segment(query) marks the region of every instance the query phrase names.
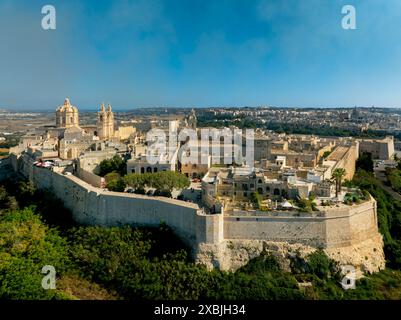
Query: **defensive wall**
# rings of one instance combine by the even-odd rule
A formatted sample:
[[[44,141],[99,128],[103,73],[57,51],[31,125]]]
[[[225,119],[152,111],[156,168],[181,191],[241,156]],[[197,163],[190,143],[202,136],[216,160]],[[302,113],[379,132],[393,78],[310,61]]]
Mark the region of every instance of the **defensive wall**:
[[[295,214],[293,211],[274,211],[265,213],[247,214],[243,211],[236,212],[224,216],[224,238],[229,239],[263,239],[269,241],[279,241],[291,243],[299,243],[316,247],[321,248],[344,247],[356,244],[378,233],[377,223],[376,202],[372,197],[369,200],[357,205],[350,206],[342,204],[337,207],[333,207],[310,213],[306,212],[299,212]]]
[[[377,227],[376,201],[372,198],[358,205],[348,206],[342,205],[319,212],[310,214],[306,213],[292,214],[285,212],[250,216],[226,214],[206,214],[196,204],[163,197],[151,197],[143,195],[113,192],[93,186],[74,176],[55,172],[45,168],[39,168],[32,165],[29,160],[19,159],[17,164],[13,165],[40,189],[48,189],[64,202],[65,206],[72,211],[74,220],[81,224],[109,226],[135,225],[142,226],[159,226],[161,222],[166,223],[188,245],[192,248],[192,253],[197,262],[204,264],[210,268],[215,267],[228,270],[237,268],[245,264],[264,250],[280,255],[283,261],[296,251],[305,254],[320,248],[324,249],[331,257],[343,264],[351,264],[363,271],[374,272],[385,267],[382,239]],[[11,162],[18,161],[15,155]]]
[[[78,168],[77,171],[77,176],[82,180],[93,186],[97,187],[102,188],[106,185],[105,178],[103,177],[101,177],[91,172],[85,170],[81,168]]]

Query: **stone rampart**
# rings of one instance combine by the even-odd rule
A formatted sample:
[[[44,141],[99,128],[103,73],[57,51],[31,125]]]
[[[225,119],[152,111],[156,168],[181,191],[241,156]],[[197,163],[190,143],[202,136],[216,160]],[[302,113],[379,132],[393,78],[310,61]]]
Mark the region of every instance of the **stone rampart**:
[[[274,216],[237,216],[221,214],[205,214],[196,204],[163,197],[151,197],[142,195],[114,192],[95,187],[72,175],[64,175],[47,169],[33,166],[28,161],[19,159],[19,170],[40,189],[50,189],[72,211],[74,220],[81,224],[109,226],[133,225],[144,226],[159,226],[161,222],[165,223],[191,247],[195,260],[209,267],[217,267],[228,270],[233,270],[245,264],[264,249],[277,247],[280,252],[290,248],[297,248],[306,253],[322,247],[332,258],[338,261],[355,262],[360,270],[376,271],[384,267],[384,259],[381,236],[377,229],[376,203],[373,198],[359,205],[343,206],[308,216],[307,214]]]

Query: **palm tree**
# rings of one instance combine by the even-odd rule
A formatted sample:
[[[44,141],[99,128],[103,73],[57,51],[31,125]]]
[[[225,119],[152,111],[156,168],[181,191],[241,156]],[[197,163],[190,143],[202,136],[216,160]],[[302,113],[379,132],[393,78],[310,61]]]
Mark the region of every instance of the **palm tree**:
[[[336,168],[332,173],[332,179],[335,181],[336,185],[336,197],[338,197],[338,193],[340,192],[341,188],[342,179],[346,174],[346,170],[343,168]]]

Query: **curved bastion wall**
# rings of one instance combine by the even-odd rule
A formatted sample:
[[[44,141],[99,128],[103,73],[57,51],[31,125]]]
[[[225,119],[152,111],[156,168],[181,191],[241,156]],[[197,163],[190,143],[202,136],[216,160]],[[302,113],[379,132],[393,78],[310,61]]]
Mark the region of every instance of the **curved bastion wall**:
[[[339,207],[332,207],[320,212],[308,213],[304,213],[300,212],[296,214],[286,211],[280,211],[262,214],[245,215],[238,215],[232,214],[224,216],[224,238],[229,239],[246,239],[274,241],[294,243],[299,243],[319,248],[324,248],[343,247],[358,243],[372,237],[378,233],[377,223],[376,202],[371,196],[370,200],[357,205],[350,206],[341,204]]]
[[[385,263],[384,259],[382,238],[377,229],[376,202],[373,198],[359,205],[329,209],[316,215],[307,214],[291,215],[284,212],[280,214],[273,213],[265,216],[236,216],[225,214],[206,214],[195,204],[173,199],[107,191],[93,186],[72,175],[65,175],[43,168],[37,168],[26,159],[19,159],[19,164],[12,165],[28,178],[40,189],[49,189],[72,211],[74,220],[85,225],[119,226],[128,224],[142,226],[159,226],[161,222],[166,223],[189,246],[196,261],[205,265],[209,268],[217,267],[226,270],[234,270],[242,266],[265,250],[272,252],[286,265],[290,256],[297,252],[302,256],[319,248],[324,249],[329,256],[343,264],[353,264],[358,270],[373,272],[383,268]]]

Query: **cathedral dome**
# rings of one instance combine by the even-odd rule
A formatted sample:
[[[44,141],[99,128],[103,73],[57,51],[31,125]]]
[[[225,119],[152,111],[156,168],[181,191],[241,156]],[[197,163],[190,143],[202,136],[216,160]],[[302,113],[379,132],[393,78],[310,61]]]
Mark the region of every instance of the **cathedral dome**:
[[[56,123],[58,127],[63,127],[78,126],[78,108],[76,107],[71,105],[69,98],[66,98],[63,105],[59,106],[56,110]]]
[[[70,99],[66,98],[63,105],[58,107],[56,110],[56,111],[63,112],[78,112],[78,111],[77,107],[71,105],[69,100]]]

